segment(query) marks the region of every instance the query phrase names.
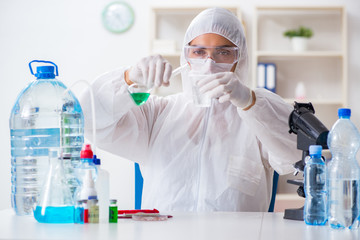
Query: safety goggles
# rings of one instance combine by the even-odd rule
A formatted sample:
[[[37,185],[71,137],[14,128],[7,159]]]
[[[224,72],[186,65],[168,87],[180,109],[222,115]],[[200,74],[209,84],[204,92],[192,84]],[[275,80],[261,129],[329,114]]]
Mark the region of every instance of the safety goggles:
[[[215,47],[199,46],[185,46],[185,50],[184,48],[185,54],[185,58],[190,64],[194,62],[199,63],[199,60],[203,60],[204,62],[209,58],[213,60],[217,63],[227,63],[232,64],[236,63],[239,59],[239,48],[237,47],[225,47],[219,46]]]

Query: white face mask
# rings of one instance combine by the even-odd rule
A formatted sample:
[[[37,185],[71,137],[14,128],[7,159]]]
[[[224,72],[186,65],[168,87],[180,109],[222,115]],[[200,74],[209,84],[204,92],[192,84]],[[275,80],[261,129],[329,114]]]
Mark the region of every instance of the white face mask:
[[[205,61],[202,59],[196,60],[192,60],[191,65],[190,63],[191,68],[190,73],[193,74],[212,74],[222,72],[230,72],[234,64],[232,63],[217,63],[213,60],[209,58]]]

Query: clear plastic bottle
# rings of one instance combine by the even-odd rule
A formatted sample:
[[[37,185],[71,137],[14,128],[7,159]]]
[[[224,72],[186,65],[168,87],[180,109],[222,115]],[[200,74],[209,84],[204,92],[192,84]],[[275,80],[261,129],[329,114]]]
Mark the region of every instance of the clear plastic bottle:
[[[48,149],[54,147],[61,147],[63,152],[69,153],[74,161],[79,160],[80,151],[84,140],[84,119],[81,107],[77,99],[71,91],[66,91],[67,89],[63,83],[55,78],[58,74],[57,66],[53,62],[35,60],[29,63],[30,70],[33,75],[31,64],[37,62],[47,66],[38,66],[35,75],[37,79],[32,81],[20,92],[12,109],[9,121],[11,140],[11,198],[12,206],[17,215],[27,215],[32,214],[32,207],[36,202],[48,168]]]
[[[109,214],[109,172],[101,168],[101,160],[96,157],[96,155],[94,155],[94,163],[97,169],[97,175],[98,173],[97,179],[95,185],[96,190],[98,194],[99,206],[99,219],[100,223],[106,223],[108,222]]]
[[[37,221],[43,223],[74,223],[74,201],[71,192],[69,188],[65,182],[65,175],[61,159],[59,156],[57,149],[50,149],[49,152],[50,166],[46,178],[46,180],[43,186],[34,211],[34,216]]]
[[[326,188],[326,169],[325,164],[321,157],[322,150],[322,146],[318,145],[311,145],[309,148],[310,157],[305,166],[304,173],[304,187],[306,199],[305,198],[304,213],[304,220],[306,224],[311,225],[325,225],[327,219],[327,215]]]
[[[81,185],[83,180],[85,177],[87,169],[91,170],[92,174],[92,177],[94,181],[95,182],[97,178],[97,169],[93,161],[93,152],[90,144],[84,144],[80,154],[80,162],[76,165],[74,169],[76,178],[77,178],[79,186],[80,185]]]
[[[349,228],[351,229],[358,228],[359,222],[359,207],[360,203],[359,194],[360,169],[356,159],[356,154],[360,145],[360,136],[358,131],[354,124],[350,120],[351,110],[346,108],[340,108],[338,111],[339,118],[329,133],[328,140],[328,145],[332,155],[332,160],[327,164],[328,182],[328,218],[329,224],[333,229],[344,228]]]

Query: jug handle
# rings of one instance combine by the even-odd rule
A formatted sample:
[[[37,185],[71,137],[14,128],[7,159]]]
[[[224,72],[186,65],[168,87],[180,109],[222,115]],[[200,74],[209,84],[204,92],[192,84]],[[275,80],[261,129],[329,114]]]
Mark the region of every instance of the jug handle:
[[[40,60],[34,60],[30,62],[29,65],[30,71],[32,75],[34,75],[31,64],[34,62],[43,63],[49,63],[54,65],[55,66],[55,70],[56,72],[55,76],[58,76],[58,68],[56,64],[50,61]]]

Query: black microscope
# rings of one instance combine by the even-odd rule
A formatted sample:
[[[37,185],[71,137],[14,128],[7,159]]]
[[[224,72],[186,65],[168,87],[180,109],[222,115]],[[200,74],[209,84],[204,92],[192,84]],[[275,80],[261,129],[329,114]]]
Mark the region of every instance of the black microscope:
[[[294,105],[294,109],[289,117],[289,126],[290,128],[289,133],[297,134],[297,149],[302,150],[302,159],[294,164],[296,170],[294,174],[296,175],[300,172],[304,172],[305,163],[305,159],[309,154],[309,145],[321,145],[323,149],[328,149],[327,142],[327,138],[329,131],[315,116],[315,111],[311,103],[297,103],[295,100]],[[298,220],[303,220],[303,207],[295,209],[285,209],[284,216],[285,219]],[[287,180],[288,183],[293,184],[299,186],[297,191],[298,195],[305,198],[304,185],[303,180]]]

